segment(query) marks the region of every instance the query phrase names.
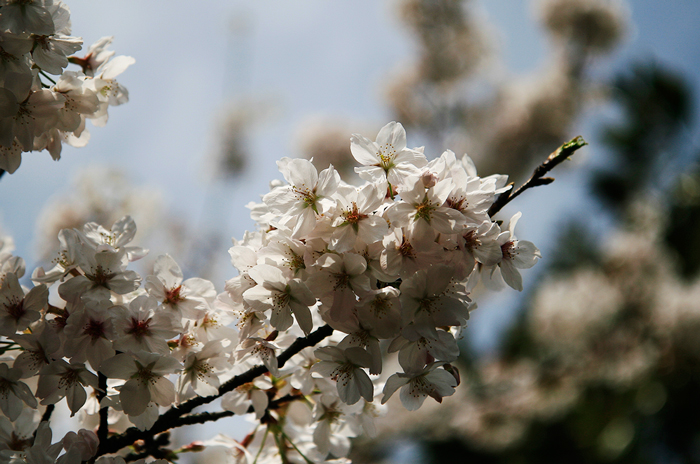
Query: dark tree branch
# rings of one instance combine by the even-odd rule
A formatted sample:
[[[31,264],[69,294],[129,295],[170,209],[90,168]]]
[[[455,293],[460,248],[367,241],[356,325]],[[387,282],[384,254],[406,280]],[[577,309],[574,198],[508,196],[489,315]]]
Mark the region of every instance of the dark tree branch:
[[[213,413],[209,412],[196,414],[192,414],[181,417],[179,424],[181,426],[188,425],[201,424],[212,421],[218,420],[222,418],[234,416],[236,414],[231,411],[221,411]],[[302,398],[302,396],[296,395],[287,395],[269,403],[267,410],[273,410],[278,409],[281,405],[297,399]],[[251,405],[246,412],[246,414],[255,412],[253,406]]]
[[[49,421],[53,412],[55,408],[55,404],[48,404],[41,418],[40,423],[42,422]],[[38,428],[33,432],[33,436],[35,439]]]
[[[106,441],[108,436],[108,413],[109,409],[106,405],[99,410],[99,426],[97,432],[97,436],[100,442]],[[98,388],[96,396],[99,403],[106,396],[107,390],[107,378],[103,373],[98,373]]]
[[[134,427],[127,429],[124,433],[108,438],[100,443],[96,457],[116,452],[132,444],[138,440],[143,440],[173,428],[192,423],[201,423],[194,421],[197,419],[188,419],[186,415],[192,412],[196,407],[209,403],[240,386],[250,382],[269,371],[265,366],[258,365],[222,384],[217,394],[204,397],[195,397],[163,413],[149,430],[142,431]],[[305,337],[300,337],[286,350],[278,358],[278,366],[281,367],[292,357],[305,348],[313,346],[332,334],[333,330],[329,325],[325,325]],[[222,413],[202,413],[205,414],[219,414],[223,417],[228,417]],[[212,418],[203,421],[216,420]],[[215,416],[203,416],[207,417],[217,417]]]
[[[514,183],[509,184],[509,189],[501,194],[491,206],[488,211],[488,215],[492,217],[496,214],[507,204],[526,190],[533,187],[550,184],[555,180],[551,177],[545,177],[543,176],[572,155],[579,149],[588,144],[580,135],[560,147],[548,156],[547,160],[535,168],[531,178],[519,188],[513,192]]]

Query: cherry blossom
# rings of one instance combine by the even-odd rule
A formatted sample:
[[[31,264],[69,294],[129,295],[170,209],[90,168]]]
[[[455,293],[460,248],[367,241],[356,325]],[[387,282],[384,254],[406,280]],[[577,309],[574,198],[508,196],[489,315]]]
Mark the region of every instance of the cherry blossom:
[[[175,386],[165,376],[181,370],[182,366],[176,359],[142,351],[133,354],[125,353],[119,354],[105,361],[100,367],[100,372],[110,378],[128,380],[125,384],[119,387],[119,396],[121,405],[125,413],[131,416],[138,416],[144,412],[150,401],[162,406],[167,406],[175,401]]]
[[[96,375],[88,370],[83,363],[72,362],[69,364],[61,359],[57,359],[40,370],[39,379],[36,396],[42,399],[41,404],[54,404],[65,397],[72,415],[76,414],[82,407],[85,403],[87,396],[85,389],[86,385],[96,389],[98,380]]]
[[[5,363],[0,363],[0,409],[12,422],[21,414],[23,407],[23,403],[32,408],[37,408],[37,401],[26,383],[19,381],[22,375],[22,371],[17,368],[11,368]]]
[[[338,174],[332,166],[319,173],[309,160],[283,158],[278,163],[279,168],[289,185],[275,188],[262,199],[273,212],[281,214],[279,224],[289,228],[292,232],[292,237],[298,237],[308,234],[316,225],[317,216],[326,213],[334,203],[331,199],[339,184],[340,179]]]
[[[316,299],[306,285],[299,279],[288,280],[278,268],[262,264],[251,269],[248,274],[259,284],[243,293],[244,300],[254,309],[264,311],[271,308],[272,312],[270,322],[272,326],[281,331],[287,330],[292,324],[292,313],[305,334],[310,333],[313,326],[311,314],[309,307],[315,305]]]
[[[36,286],[25,295],[23,290],[20,285],[16,274],[11,272],[6,275],[0,288],[0,335],[10,336],[15,334],[16,332],[25,330],[30,324],[41,317],[40,311],[44,309],[47,304],[48,296],[48,289],[43,285]]]
[[[329,346],[316,350],[315,354],[320,361],[312,367],[312,371],[331,378],[336,382],[339,397],[347,404],[355,404],[361,397],[370,402],[373,396],[373,387],[368,375],[362,368],[369,368],[372,362],[371,354],[359,347],[341,348]]]
[[[399,186],[405,178],[420,174],[419,168],[426,164],[426,159],[421,150],[411,150],[406,147],[406,132],[402,125],[396,122],[392,122],[381,128],[374,143],[361,135],[355,133],[351,138],[351,150],[353,157],[363,166],[354,169],[362,178],[376,184],[385,190],[387,181],[391,186]]]
[[[445,370],[439,368],[443,363],[431,363],[423,369],[417,371],[413,370],[403,373],[398,373],[394,374],[388,379],[384,389],[384,396],[381,403],[386,403],[396,390],[401,388],[400,397],[403,406],[410,411],[418,410],[422,405],[425,399],[429,396],[440,402],[443,397],[452,395],[457,384],[457,381],[453,375]]]

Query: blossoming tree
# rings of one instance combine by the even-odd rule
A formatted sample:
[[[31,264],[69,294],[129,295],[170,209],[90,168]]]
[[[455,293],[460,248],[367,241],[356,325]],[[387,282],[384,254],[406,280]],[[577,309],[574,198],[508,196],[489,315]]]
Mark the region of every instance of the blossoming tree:
[[[31,289],[19,284],[26,271],[23,259],[12,255],[12,239],[0,240],[0,320],[0,461],[15,463],[119,463],[151,459],[176,460],[179,452],[199,450],[200,444],[171,450],[166,431],[186,425],[201,424],[237,414],[254,414],[258,424],[240,441],[222,436],[203,445],[224,447],[236,462],[320,462],[328,459],[345,460],[352,436],[374,433],[373,419],[396,391],[405,409],[418,410],[429,396],[438,402],[453,393],[460,382],[457,339],[475,305],[469,293],[481,281],[489,288],[511,287],[522,291],[521,269],[531,268],[541,256],[534,243],[517,239],[514,230],[520,212],[504,224],[495,214],[526,189],[553,181],[544,175],[586,143],[579,137],[557,149],[517,191],[502,174],[480,178],[470,158],[447,151],[429,161],[422,148],[408,148],[404,126],[394,121],[383,127],[374,141],[354,134],[349,141],[360,179],[343,180],[332,166],[319,172],[309,160],[282,158],[277,164],[286,182],[274,183],[258,204],[249,205],[258,228],[235,242],[229,253],[238,275],[229,279],[220,293],[212,282],[197,278],[184,280],[181,268],[169,254],[157,257],[152,273],[143,277],[128,267],[148,252],[131,244],[137,226],[128,215],[110,226],[90,223],[79,229],[63,229],[58,236],[60,250],[52,269],[36,268],[30,273]],[[81,39],[71,36],[69,10],[63,2],[47,0],[0,1],[0,169],[11,174],[19,167],[23,152],[47,150],[57,160],[63,142],[82,147],[87,141],[86,119],[98,126],[106,124],[108,106],[126,103],[129,93],[114,79],[135,60],[109,52],[110,38],[101,39],[80,57]],[[54,406],[63,401],[84,427],[56,438],[51,429]],[[220,399],[221,410],[202,412],[196,409]],[[387,353],[397,353],[398,364],[385,363]]]

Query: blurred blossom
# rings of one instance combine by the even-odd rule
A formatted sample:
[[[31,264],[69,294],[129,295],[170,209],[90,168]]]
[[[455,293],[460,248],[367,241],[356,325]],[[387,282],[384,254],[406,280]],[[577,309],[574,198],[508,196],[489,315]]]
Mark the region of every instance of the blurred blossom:
[[[601,332],[611,327],[618,312],[621,308],[623,300],[621,293],[605,275],[598,271],[582,269],[570,277],[552,280],[542,285],[533,298],[528,316],[531,334],[545,347],[560,352],[565,352],[577,362],[582,350],[586,349]]]
[[[364,124],[341,121],[329,121],[325,118],[313,118],[302,123],[296,137],[298,147],[303,157],[311,160],[318,171],[325,169],[332,165],[343,178],[354,178],[354,167],[358,165],[351,153],[350,146],[350,133],[372,133],[373,131]]]
[[[491,172],[502,166],[510,166],[511,172],[522,172],[530,168],[533,160],[542,159],[562,142],[576,136],[570,128],[583,107],[584,100],[587,96],[580,82],[572,77],[565,62],[556,62],[545,71],[527,80],[520,80],[503,87],[492,107],[490,122],[481,126],[484,130],[479,149],[475,150],[475,162],[479,168]]]
[[[250,135],[257,125],[270,116],[272,108],[272,104],[259,101],[247,100],[241,100],[231,105],[223,114],[217,128],[217,147],[214,151],[210,162],[212,175],[223,180],[228,180],[236,178],[246,170],[250,161]]]
[[[392,108],[396,116],[396,119],[401,121],[407,127],[426,126],[431,124],[432,112],[423,110],[427,106],[425,102],[421,101],[422,93],[418,88],[422,82],[418,73],[414,70],[408,68],[396,73],[390,80],[384,90],[385,96]]]
[[[479,22],[475,20],[473,10],[466,7],[470,2],[462,0],[404,0],[400,5],[400,13],[403,19],[416,35],[421,49],[418,71],[419,76],[427,81],[438,83],[449,83],[468,74],[479,65],[481,61],[488,53],[488,40]]]
[[[656,307],[653,315],[653,326],[659,337],[666,340],[671,339],[678,348],[695,356],[700,356],[700,338],[698,334],[700,330],[700,279],[689,284],[685,282],[669,282],[660,289],[659,300],[665,303]]]
[[[506,172],[514,178],[529,172],[534,161],[539,161],[564,141],[577,135],[570,130],[580,114],[591,105],[607,100],[609,96],[600,78],[588,72],[597,59],[613,50],[625,32],[628,15],[623,3],[604,0],[546,0],[538,3],[540,15],[556,46],[541,69],[526,77],[505,75],[490,43],[490,25],[479,14],[475,2],[455,0],[405,0],[399,3],[401,17],[415,35],[419,48],[415,61],[404,65],[388,79],[385,95],[397,118],[407,126],[423,131],[429,145],[437,145],[433,151],[439,151],[458,142],[462,150],[470,153],[480,170],[487,172]]]
[[[605,53],[610,51],[619,41],[627,28],[629,13],[624,3],[616,0],[541,0],[538,5],[539,14],[544,24],[552,35],[554,39],[566,46],[572,46],[580,52],[597,53]]]
[[[109,226],[125,215],[131,215],[139,225],[140,236],[144,237],[162,219],[163,201],[160,192],[151,188],[134,186],[123,171],[103,167],[90,167],[78,172],[65,193],[57,194],[50,198],[37,219],[36,237],[40,259],[51,259],[58,244],[57,237],[60,230],[66,228],[81,228],[86,222],[93,222]]]

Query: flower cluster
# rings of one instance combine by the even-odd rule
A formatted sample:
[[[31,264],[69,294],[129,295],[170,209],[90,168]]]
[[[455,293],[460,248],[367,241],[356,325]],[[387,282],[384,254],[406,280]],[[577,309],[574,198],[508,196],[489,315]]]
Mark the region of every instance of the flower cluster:
[[[364,185],[345,184],[332,166],[319,173],[309,160],[284,158],[277,163],[286,182],[275,182],[261,203],[249,205],[260,230],[247,234],[228,251],[239,274],[226,282],[225,291],[218,293],[213,283],[196,277],[185,280],[178,264],[168,255],[157,256],[152,273],[144,278],[127,267],[148,252],[131,244],[137,228],[129,216],[106,228],[94,223],[59,232],[60,251],[52,269],[37,268],[32,274],[33,289],[18,283],[25,271],[23,261],[11,255],[11,241],[5,241],[0,252],[0,344],[6,358],[0,363],[0,457],[15,462],[55,462],[69,464],[101,455],[99,463],[120,462],[113,440],[151,430],[159,431],[207,419],[190,411],[219,397],[225,414],[253,413],[263,426],[240,443],[223,437],[206,444],[224,448],[243,463],[252,452],[260,462],[288,462],[293,454],[315,462],[347,455],[351,437],[374,431],[373,419],[397,390],[405,409],[418,410],[428,396],[438,401],[454,393],[460,374],[452,364],[460,354],[456,339],[474,307],[469,291],[481,280],[490,287],[504,282],[517,290],[523,288],[519,270],[533,266],[540,255],[533,243],[517,240],[513,231],[519,213],[506,226],[494,221],[487,212],[505,185],[505,176],[478,177],[468,156],[458,159],[449,150],[429,163],[421,149],[408,149],[403,126],[390,122],[373,141],[355,134],[350,143]],[[52,445],[48,422],[53,405],[63,400],[86,428]],[[385,352],[398,353],[399,372],[385,372]],[[160,409],[179,405],[162,414]]]
[[[104,126],[108,118],[108,105],[119,105],[128,101],[128,91],[116,81],[116,77],[135,61],[127,56],[113,57],[115,52],[107,50],[113,38],[104,37],[91,46],[84,57],[71,56],[82,48],[82,38],[71,36],[70,11],[63,2],[50,0],[1,0],[0,8],[0,169],[12,173],[20,166],[22,152],[48,150],[54,160],[61,158],[62,142],[80,148],[89,141],[89,134],[85,127],[85,120],[90,118],[95,126]],[[80,70],[72,71],[64,70],[70,62],[79,65]]]

